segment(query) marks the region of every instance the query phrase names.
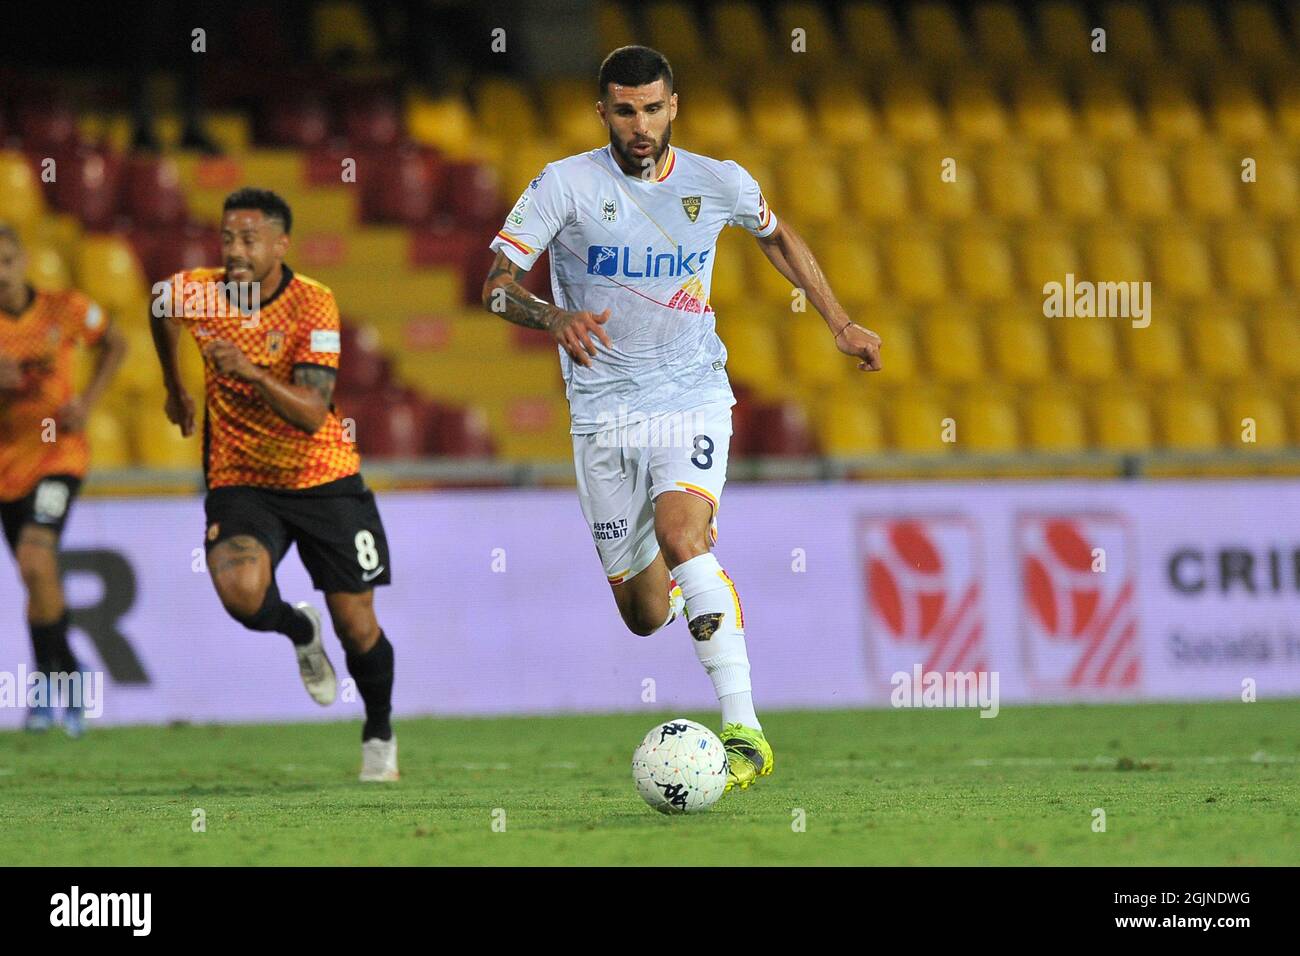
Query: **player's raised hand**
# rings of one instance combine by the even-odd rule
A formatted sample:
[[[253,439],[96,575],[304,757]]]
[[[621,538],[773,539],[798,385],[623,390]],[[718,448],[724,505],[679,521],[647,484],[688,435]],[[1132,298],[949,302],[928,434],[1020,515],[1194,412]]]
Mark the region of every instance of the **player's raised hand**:
[[[563,347],[573,360],[584,366],[591,367],[591,359],[597,356],[597,350],[592,340],[593,336],[598,339],[609,349],[613,346],[603,326],[610,316],[610,311],[607,309],[598,314],[590,311],[558,312],[550,330],[555,339]]]
[[[245,381],[251,381],[259,375],[260,371],[236,345],[224,339],[214,338],[203,346],[203,354],[205,358],[219,374],[232,376]]]
[[[868,371],[881,371],[880,351],[881,339],[875,332],[850,322],[841,331],[836,337],[835,342],[841,352],[862,359],[858,366],[859,370]]]
[[[195,404],[192,398],[184,388],[179,388],[175,390],[169,390],[165,406],[165,412],[169,421],[179,426],[183,437],[189,437],[193,434],[195,427]]]

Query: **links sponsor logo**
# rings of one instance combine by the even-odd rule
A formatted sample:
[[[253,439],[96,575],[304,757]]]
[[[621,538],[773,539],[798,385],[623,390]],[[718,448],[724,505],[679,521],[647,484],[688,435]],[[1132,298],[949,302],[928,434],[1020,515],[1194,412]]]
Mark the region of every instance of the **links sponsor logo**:
[[[588,247],[587,273],[591,275],[610,276],[622,276],[630,278],[654,278],[696,275],[698,270],[702,270],[709,255],[709,250],[687,253],[681,245],[677,246],[675,253],[655,253],[653,246],[646,246],[644,253],[634,252],[630,246],[592,245]]]
[[[592,522],[592,533],[595,540],[617,540],[626,536],[629,532],[627,519],[617,519],[612,521]]]

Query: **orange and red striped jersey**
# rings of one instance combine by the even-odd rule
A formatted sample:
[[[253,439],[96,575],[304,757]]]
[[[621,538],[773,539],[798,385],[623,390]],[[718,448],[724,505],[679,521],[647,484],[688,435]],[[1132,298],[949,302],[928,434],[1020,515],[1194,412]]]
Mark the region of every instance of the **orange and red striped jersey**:
[[[98,344],[108,324],[103,310],[81,292],[70,290],[57,292],[35,291],[27,308],[16,317],[0,311],[0,354],[18,362],[23,379],[16,388],[0,389],[0,501],[12,501],[26,496],[42,478],[55,474],[67,474],[84,478],[89,464],[89,444],[85,433],[65,431],[58,424],[58,410],[74,396],[74,357],[77,346]]]
[[[355,443],[346,439],[340,416],[332,405],[321,428],[309,435],[281,418],[247,381],[216,373],[209,363],[205,368],[204,468],[208,487],[252,486],[293,490],[309,488],[358,473],[361,465]],[[292,383],[294,368],[303,364],[338,369],[340,357],[340,319],[333,293],[325,286],[284,266],[284,281],[250,314],[241,313],[225,296],[225,271],[221,268],[202,268],[176,274],[170,281],[171,315],[187,327],[201,348],[211,340],[222,338],[239,347],[253,364],[270,370],[272,377]]]

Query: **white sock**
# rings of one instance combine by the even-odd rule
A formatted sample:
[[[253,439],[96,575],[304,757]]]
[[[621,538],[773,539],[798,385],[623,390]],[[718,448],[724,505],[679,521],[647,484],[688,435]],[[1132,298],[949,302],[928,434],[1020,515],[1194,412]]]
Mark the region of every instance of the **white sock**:
[[[670,570],[672,577],[682,589],[693,645],[698,658],[712,681],[723,710],[723,723],[736,722],[761,730],[753,709],[749,664],[744,636],[743,614],[736,588],[711,552],[691,559]]]

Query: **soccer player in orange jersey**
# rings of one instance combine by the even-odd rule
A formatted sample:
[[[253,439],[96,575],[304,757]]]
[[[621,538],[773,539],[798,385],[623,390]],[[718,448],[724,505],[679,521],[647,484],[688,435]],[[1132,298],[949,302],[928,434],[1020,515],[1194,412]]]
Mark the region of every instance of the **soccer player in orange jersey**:
[[[13,229],[0,225],[0,514],[5,538],[16,560],[27,595],[26,613],[36,664],[45,691],[28,711],[25,727],[33,732],[50,729],[55,717],[49,692],[51,675],[73,675],[81,669],[67,641],[69,619],[58,569],[58,543],[71,505],[86,474],[89,462],[89,448],[84,429],[91,409],[105,392],[126,351],[124,338],[111,327],[102,309],[79,291],[36,291],[25,279],[27,261],[20,238]],[[75,349],[83,345],[96,350],[96,365],[91,381],[83,393],[75,394],[72,371]],[[72,737],[85,731],[81,700],[71,699],[63,713],[63,727]],[[68,682],[75,693],[78,681]]]
[[[289,205],[274,192],[246,187],[225,199],[221,232],[224,266],[179,273],[157,289],[150,320],[167,390],[165,413],[188,437],[195,429],[195,403],[181,383],[177,351],[180,327],[189,329],[204,356],[206,403],[203,428],[207,562],[218,595],[229,614],[250,630],[283,632],[294,644],[304,685],[317,704],[328,705],[336,698],[336,677],[322,644],[320,612],[304,601],[292,606],[280,596],[273,571],[293,543],[317,590],[321,590],[367,713],[362,735],[362,781],[386,781],[398,778],[396,739],[390,724],[394,650],[376,620],[372,588],[390,582],[390,562],[385,533],[373,494],[361,479],[359,455],[331,401],[340,355],[340,318],[332,291],[286,266],[292,220]]]

